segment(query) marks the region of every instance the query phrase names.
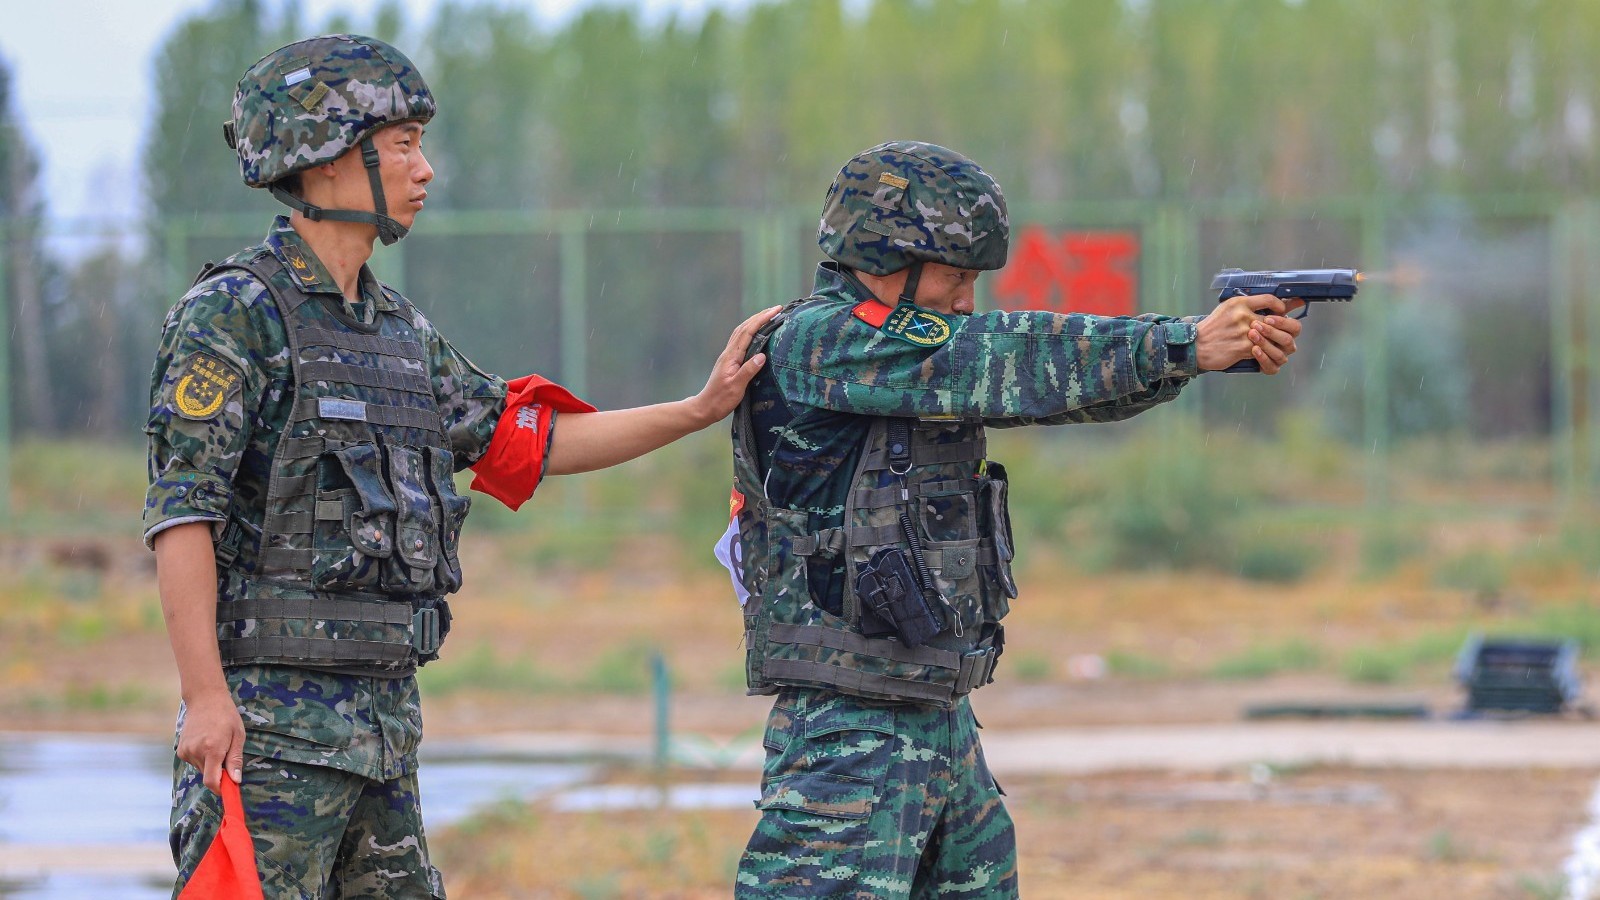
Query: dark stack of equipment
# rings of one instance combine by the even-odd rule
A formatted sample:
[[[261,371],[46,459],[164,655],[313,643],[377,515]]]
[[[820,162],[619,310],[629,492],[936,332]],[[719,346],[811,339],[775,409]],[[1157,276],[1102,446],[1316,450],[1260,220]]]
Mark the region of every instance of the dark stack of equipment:
[[[1578,644],[1573,640],[1502,638],[1473,635],[1462,648],[1456,663],[1456,676],[1467,691],[1467,711],[1471,713],[1491,711],[1509,711],[1535,713],[1557,713],[1577,703],[1581,688],[1577,666]]]

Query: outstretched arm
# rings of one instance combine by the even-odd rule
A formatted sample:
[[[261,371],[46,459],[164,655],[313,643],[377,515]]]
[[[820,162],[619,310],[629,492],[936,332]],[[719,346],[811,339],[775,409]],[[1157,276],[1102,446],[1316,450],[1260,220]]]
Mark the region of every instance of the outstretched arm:
[[[636,458],[723,419],[737,406],[748,384],[767,359],[763,353],[744,360],[754,333],[776,313],[776,306],[750,317],[734,330],[712,369],[706,385],[698,394],[682,400],[623,410],[563,414],[553,436],[546,474],[573,474],[606,468]]]

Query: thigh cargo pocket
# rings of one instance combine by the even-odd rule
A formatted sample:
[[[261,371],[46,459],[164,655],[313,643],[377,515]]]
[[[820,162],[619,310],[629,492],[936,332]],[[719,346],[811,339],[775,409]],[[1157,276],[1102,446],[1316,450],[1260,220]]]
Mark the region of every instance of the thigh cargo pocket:
[[[312,576],[315,587],[332,590],[351,589],[369,590],[382,587],[382,566],[395,552],[396,501],[387,487],[380,448],[373,444],[359,444],[323,454],[318,465],[312,548]]]
[[[775,709],[769,724],[787,733],[775,735],[771,726],[766,741],[770,751],[758,807],[763,810],[785,810],[804,815],[851,821],[868,820],[876,806],[894,756],[894,712],[886,707],[863,705],[858,699],[834,695],[826,700],[795,711]]]

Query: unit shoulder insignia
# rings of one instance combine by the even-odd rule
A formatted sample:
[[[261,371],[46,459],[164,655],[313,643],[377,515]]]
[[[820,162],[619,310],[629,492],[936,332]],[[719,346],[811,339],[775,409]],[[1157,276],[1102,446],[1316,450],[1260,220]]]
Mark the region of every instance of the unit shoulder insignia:
[[[187,357],[172,390],[172,406],[182,418],[194,420],[208,420],[216,417],[221,411],[228,396],[240,388],[241,376],[232,365],[208,353],[196,352]]]
[[[874,299],[860,303],[852,309],[852,316],[887,335],[920,347],[938,347],[948,342],[953,335],[954,329],[950,320],[941,314],[907,303],[892,308],[878,300]]]

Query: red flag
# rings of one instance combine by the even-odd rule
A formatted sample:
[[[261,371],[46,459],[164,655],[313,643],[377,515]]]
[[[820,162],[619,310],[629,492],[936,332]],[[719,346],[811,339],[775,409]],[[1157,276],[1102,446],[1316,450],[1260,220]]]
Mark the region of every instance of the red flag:
[[[256,865],[253,841],[247,829],[239,786],[225,771],[221,775],[222,820],[211,844],[177,900],[264,900],[260,879]]]

